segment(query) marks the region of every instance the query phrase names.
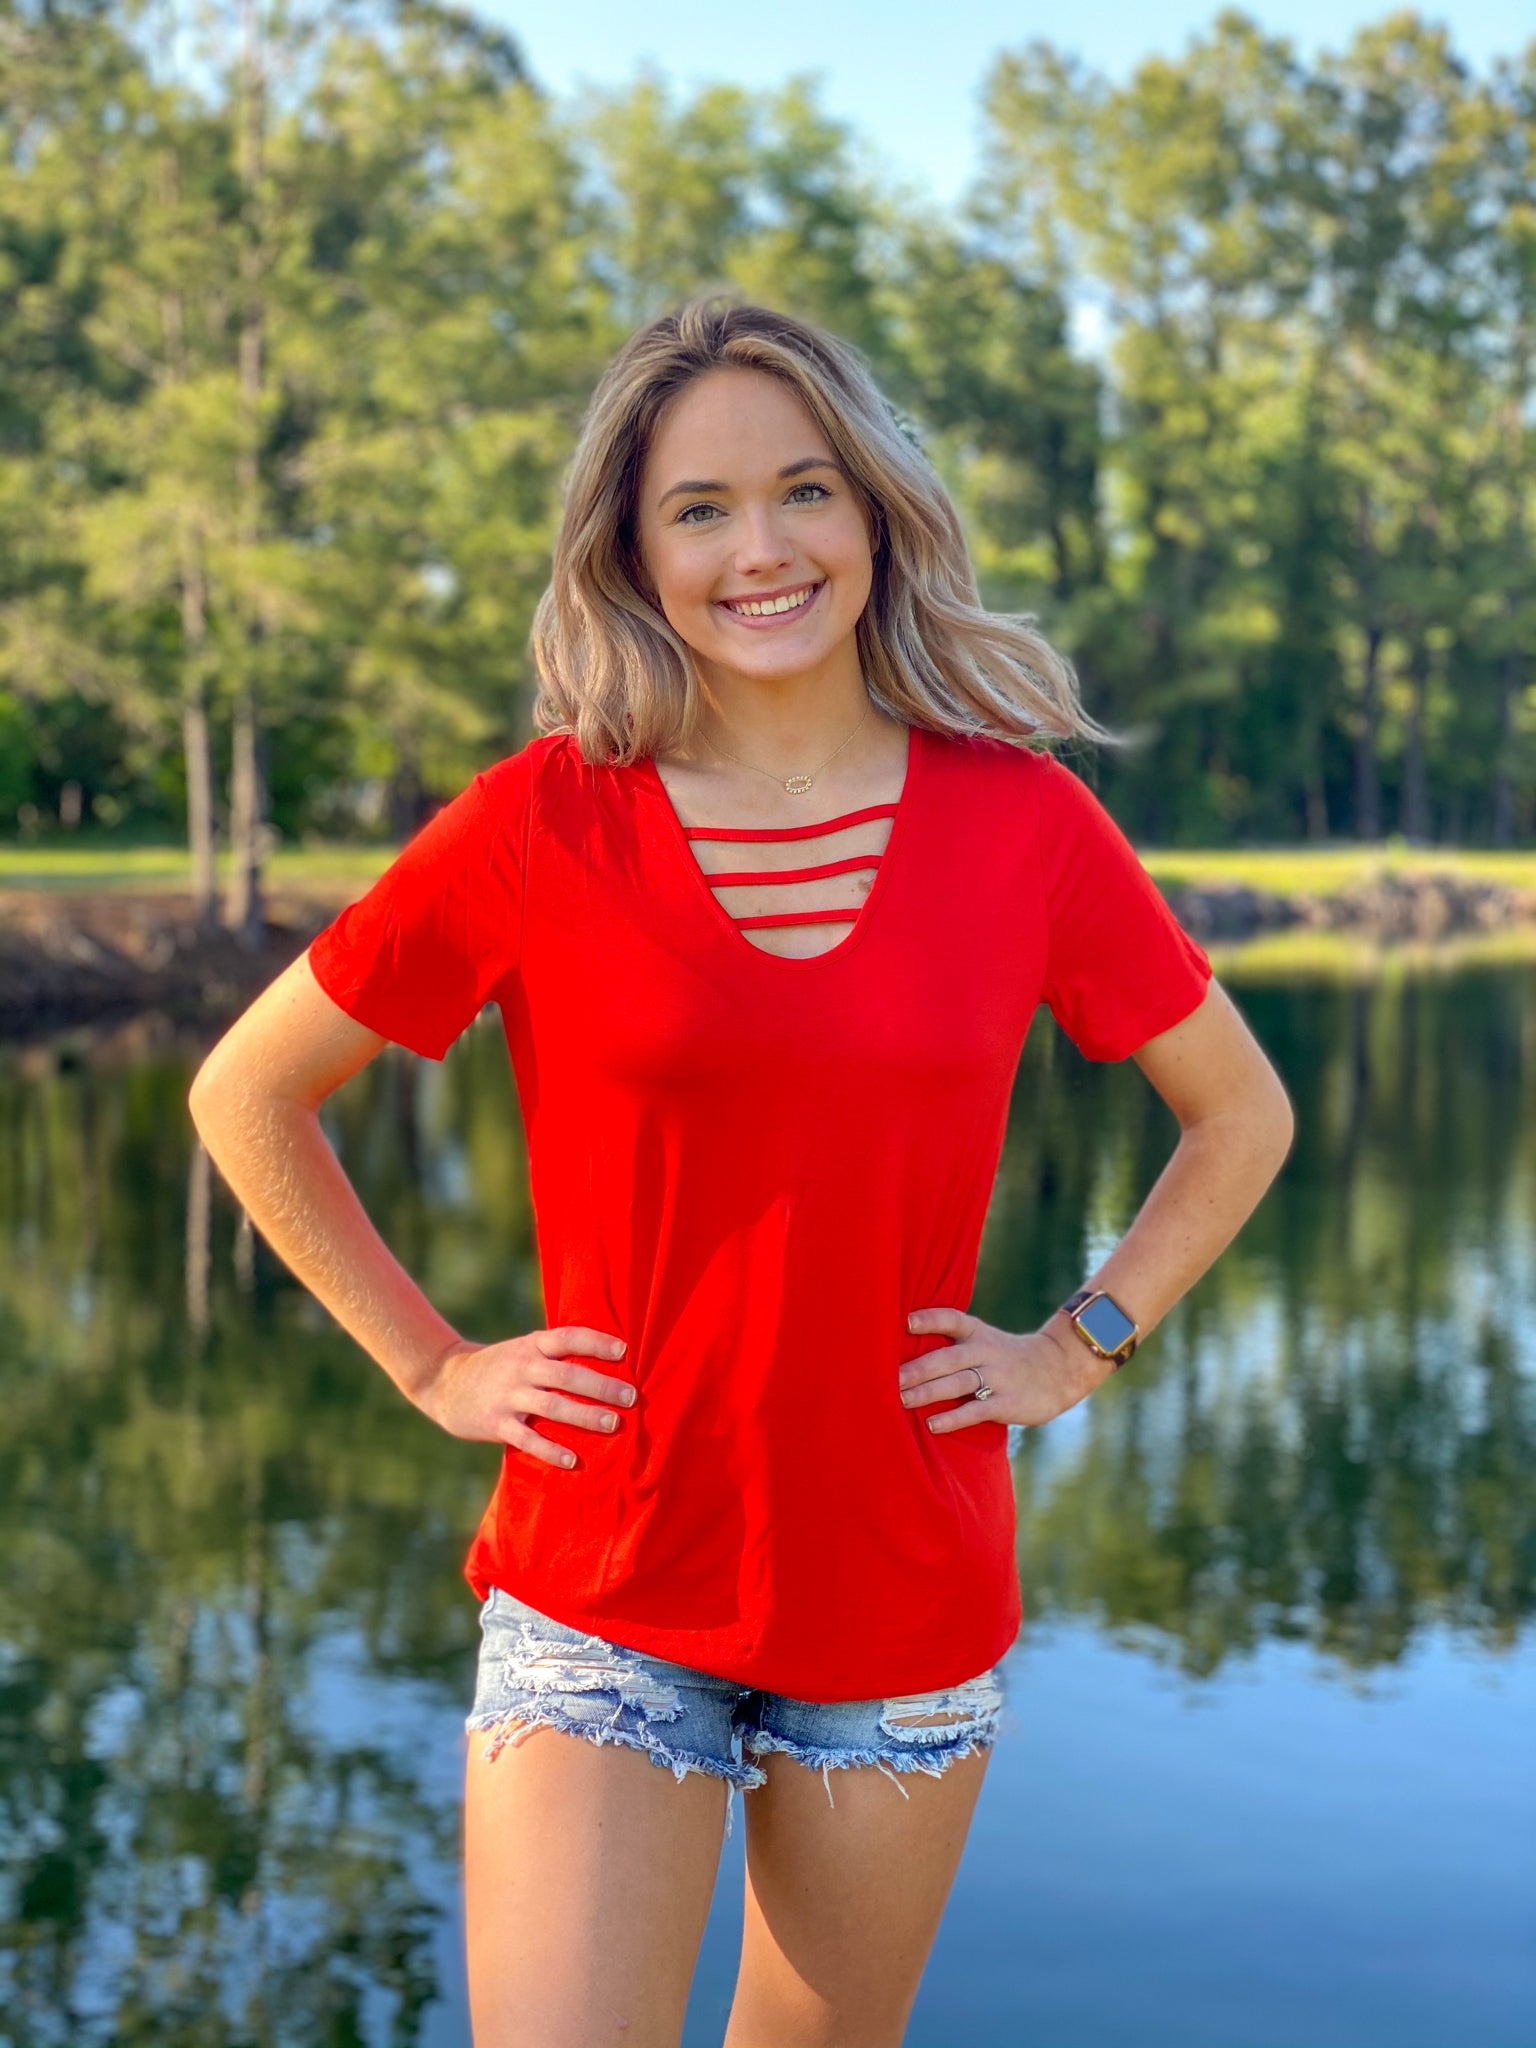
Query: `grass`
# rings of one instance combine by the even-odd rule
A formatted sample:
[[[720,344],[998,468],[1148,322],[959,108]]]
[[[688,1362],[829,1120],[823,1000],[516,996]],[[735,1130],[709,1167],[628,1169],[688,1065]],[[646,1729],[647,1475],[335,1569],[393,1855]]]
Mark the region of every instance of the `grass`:
[[[1219,882],[1244,885],[1269,893],[1326,897],[1383,871],[1446,873],[1536,890],[1536,851],[1413,847],[1394,839],[1370,844],[1207,850],[1138,850],[1147,868],[1162,886]]]
[[[1383,871],[1445,872],[1536,890],[1536,850],[1413,848],[1393,839],[1384,843],[1244,849],[1137,849],[1159,885],[1242,884],[1263,892],[1327,897]],[[0,845],[0,889],[178,891],[188,887],[188,861],[183,847],[126,845],[104,837],[84,844]],[[275,889],[338,897],[365,888],[389,863],[395,848],[336,843],[280,847],[269,865],[270,880]]]
[[[104,841],[93,845],[61,848],[55,841],[43,846],[0,846],[0,887],[56,890],[62,892],[91,890],[184,891],[189,887],[190,866],[184,848],[173,846],[116,846]],[[336,844],[280,848],[268,864],[269,882],[278,890],[336,895],[367,887],[392,859],[395,848]]]

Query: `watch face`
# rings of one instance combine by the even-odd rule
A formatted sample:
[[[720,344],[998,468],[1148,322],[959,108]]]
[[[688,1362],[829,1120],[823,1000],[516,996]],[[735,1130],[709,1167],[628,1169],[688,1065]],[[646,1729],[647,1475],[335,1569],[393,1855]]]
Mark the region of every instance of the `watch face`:
[[[1079,1312],[1077,1320],[1106,1352],[1112,1352],[1132,1334],[1135,1324],[1106,1296],[1101,1295]]]

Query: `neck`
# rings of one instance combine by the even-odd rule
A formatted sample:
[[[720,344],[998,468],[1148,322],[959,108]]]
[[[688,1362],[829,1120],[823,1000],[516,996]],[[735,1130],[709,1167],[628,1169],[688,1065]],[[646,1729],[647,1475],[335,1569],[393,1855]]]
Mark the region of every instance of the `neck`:
[[[880,715],[871,704],[856,656],[844,662],[823,664],[802,674],[766,680],[714,672],[703,675],[698,738],[746,761],[787,774],[813,767],[851,734],[868,712],[867,724],[874,725]]]

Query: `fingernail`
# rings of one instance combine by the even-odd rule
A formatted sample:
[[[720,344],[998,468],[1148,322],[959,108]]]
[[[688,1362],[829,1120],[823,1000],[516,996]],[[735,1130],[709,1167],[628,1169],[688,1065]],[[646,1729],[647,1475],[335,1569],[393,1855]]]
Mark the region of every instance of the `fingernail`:
[[[616,1356],[622,1354],[627,1347],[625,1340],[614,1340],[613,1349]]]
[[[612,1431],[618,1427],[619,1418],[616,1414],[609,1412],[603,1418],[602,1426],[606,1429]]]
[[[918,1314],[914,1312],[907,1317],[908,1329],[915,1329],[918,1322]]]
[[[637,1399],[637,1392],[632,1386],[624,1390],[622,1397],[625,1405],[633,1405]]]
[[[575,1461],[574,1455],[569,1452],[564,1452],[561,1458],[561,1464],[568,1468],[574,1465]]]

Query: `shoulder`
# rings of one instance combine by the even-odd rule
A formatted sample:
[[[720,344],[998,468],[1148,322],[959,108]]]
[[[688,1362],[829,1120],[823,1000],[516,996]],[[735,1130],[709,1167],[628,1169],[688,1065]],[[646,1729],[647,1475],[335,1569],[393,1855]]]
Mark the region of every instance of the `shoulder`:
[[[1063,829],[1108,821],[1108,813],[1078,768],[1041,742],[1017,743],[981,735],[965,742],[997,786],[1032,800],[1043,821],[1051,821]]]
[[[940,736],[935,749],[959,807],[989,833],[1025,833],[1050,876],[1081,861],[1123,856],[1127,845],[1113,817],[1079,770],[1043,740],[1020,742],[984,735]]]
[[[579,753],[572,735],[557,732],[535,736],[515,751],[486,766],[474,776],[450,809],[459,809],[485,833],[522,843],[535,813],[548,805],[552,786],[568,778],[572,761],[579,765]]]
[[[471,786],[495,808],[516,807],[525,804],[531,794],[567,752],[574,752],[574,739],[562,731],[535,736],[520,748],[488,766],[476,775]]]
[[[931,752],[944,771],[974,795],[992,794],[1004,804],[1037,803],[1047,797],[1058,780],[1071,775],[1044,745],[1035,741],[1014,741],[987,734],[928,734]]]

